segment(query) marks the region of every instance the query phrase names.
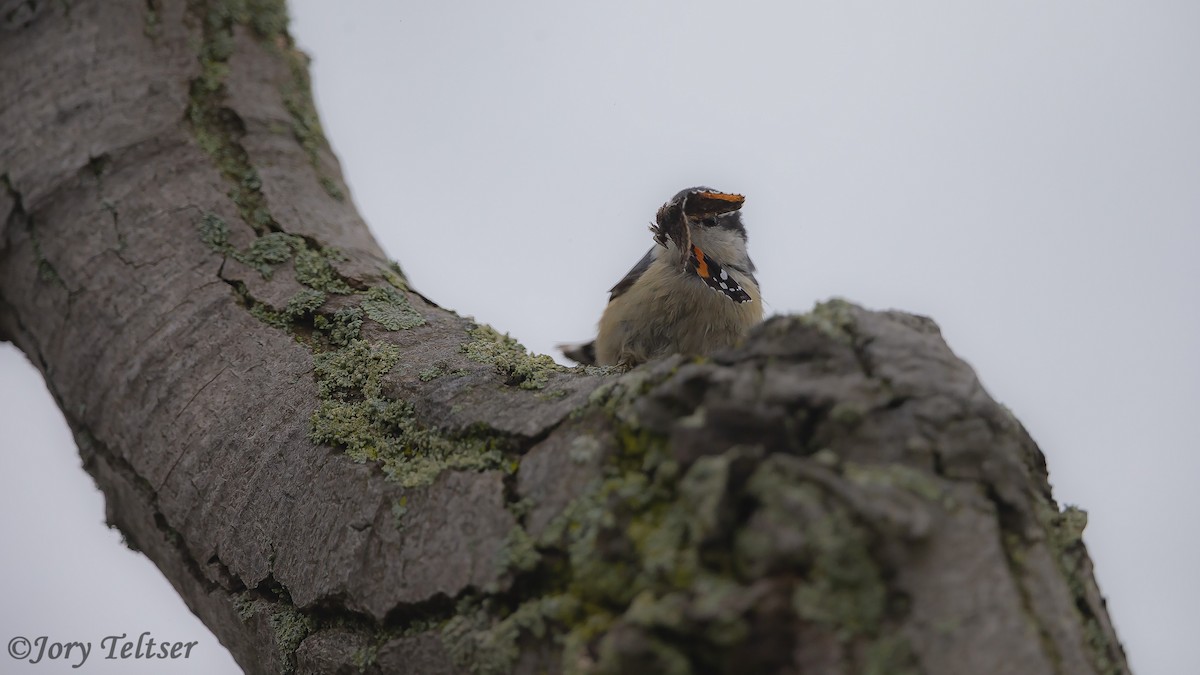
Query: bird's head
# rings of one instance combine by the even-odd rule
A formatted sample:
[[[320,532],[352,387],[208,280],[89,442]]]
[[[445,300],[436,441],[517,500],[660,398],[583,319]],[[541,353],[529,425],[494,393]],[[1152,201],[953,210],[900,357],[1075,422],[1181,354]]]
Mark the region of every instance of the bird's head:
[[[696,187],[682,190],[658,210],[655,223],[651,227],[657,242],[665,247],[668,241],[673,241],[680,250],[688,250],[696,229],[718,228],[736,233],[744,239],[746,235],[740,212],[745,200],[743,195],[722,192],[706,187]]]

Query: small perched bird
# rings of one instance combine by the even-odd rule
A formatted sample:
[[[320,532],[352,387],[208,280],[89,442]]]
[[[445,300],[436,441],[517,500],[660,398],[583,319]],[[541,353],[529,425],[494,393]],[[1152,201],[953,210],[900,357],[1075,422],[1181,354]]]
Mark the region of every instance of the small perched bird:
[[[670,353],[701,354],[736,343],[754,325],[762,320],[763,310],[753,264],[747,252],[747,237],[740,213],[745,197],[697,186],[680,192],[660,208],[651,227],[656,245],[610,290],[610,299],[601,318],[597,339],[586,344],[561,346],[565,356],[587,365],[635,365]]]

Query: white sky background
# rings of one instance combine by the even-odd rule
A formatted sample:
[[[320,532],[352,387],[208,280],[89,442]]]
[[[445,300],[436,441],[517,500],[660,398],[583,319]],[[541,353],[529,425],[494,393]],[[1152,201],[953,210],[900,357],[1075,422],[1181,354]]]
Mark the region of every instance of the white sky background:
[[[1200,512],[1200,432],[1193,420],[1200,394],[1200,6],[1193,2],[820,3],[610,2],[420,3],[292,1],[293,33],[312,57],[318,107],[357,204],[378,238],[419,290],[446,306],[507,331],[538,352],[591,335],[610,288],[651,244],[647,224],[663,200],[695,183],[747,194],[745,217],[769,312],[800,312],[831,296],[933,316],[953,349],[975,367],[988,390],[1023,421],[1046,455],[1058,501],[1086,507],[1091,517],[1085,536],[1117,627],[1137,675],[1188,674],[1197,662],[1200,551],[1194,523]],[[47,634],[64,641],[151,630],[167,639],[202,640],[190,672],[237,672],[231,661],[144,558],[119,546],[119,536],[102,528],[103,505],[40,378],[10,345],[0,350],[0,459],[2,638]],[[95,653],[83,669],[0,660],[0,672],[162,672],[161,664],[97,662]]]

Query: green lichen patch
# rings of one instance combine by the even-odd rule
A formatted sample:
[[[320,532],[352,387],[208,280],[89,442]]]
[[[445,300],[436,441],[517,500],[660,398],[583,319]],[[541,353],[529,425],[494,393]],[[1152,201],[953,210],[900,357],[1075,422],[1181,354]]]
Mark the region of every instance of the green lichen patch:
[[[689,535],[693,525],[692,514],[674,503],[650,507],[630,521],[625,531],[639,558],[637,572],[633,582],[633,588],[653,588],[665,585],[674,588],[688,588],[695,582],[701,567],[698,547],[692,545],[696,541]],[[642,488],[648,490],[652,487],[647,485]]]
[[[272,278],[275,267],[290,260],[294,254],[305,245],[301,238],[279,232],[273,232],[257,238],[245,249],[233,252],[233,257],[237,260],[256,270],[264,279],[268,280]]]
[[[240,303],[248,309],[251,315],[270,326],[287,332],[306,344],[318,341],[310,328],[320,307],[324,304],[326,297],[324,293],[311,289],[303,289],[290,298],[282,310],[277,310],[270,306],[253,299],[243,283],[235,282],[234,289]]]
[[[661,593],[647,590],[638,594],[620,619],[623,623],[641,628],[648,634],[671,636],[688,636],[688,646],[700,642],[705,643],[715,651],[738,646],[750,636],[751,628],[744,615],[749,589],[728,578],[707,572],[697,579],[694,585],[685,591],[672,591]]]
[[[437,362],[432,366],[421,371],[418,375],[421,382],[429,382],[439,378],[449,372],[448,365],[444,362]]]
[[[737,667],[740,650],[764,628],[751,625],[755,602],[750,583],[786,569],[779,591],[801,588],[797,603],[807,619],[852,626],[847,634],[869,633],[884,619],[879,572],[870,557],[866,533],[846,551],[827,532],[820,548],[805,548],[783,568],[766,566],[752,572],[741,569],[733,557],[730,541],[740,530],[738,512],[752,506],[787,524],[795,516],[786,509],[794,503],[782,493],[789,487],[806,488],[817,515],[835,525],[854,529],[859,526],[816,486],[804,485],[799,476],[763,477],[756,486],[735,477],[734,467],[755,461],[761,450],[736,447],[719,456],[701,458],[684,470],[666,453],[665,438],[634,428],[622,428],[620,450],[610,455],[603,474],[545,527],[536,542],[549,596],[560,594],[573,600],[572,610],[547,623],[563,646],[562,661],[566,673],[670,672],[677,673],[725,672]],[[498,622],[456,622],[472,650],[457,646],[465,656],[479,656],[479,644],[494,644]],[[776,562],[780,556],[770,526],[759,545]],[[853,564],[853,569],[832,582],[822,578],[836,563]],[[787,663],[792,654],[782,652],[762,657],[771,663]],[[793,629],[781,615],[780,635],[792,635]],[[492,653],[503,666],[503,647]],[[499,644],[512,645],[511,633]],[[764,473],[782,473],[778,466]]]
[[[323,173],[319,156],[320,149],[328,146],[327,141],[312,99],[311,84],[308,68],[308,59],[303,53],[290,46],[282,52],[288,64],[290,76],[281,89],[284,105],[289,114],[293,136],[306,153],[313,168],[318,173],[318,182],[330,197],[340,201],[345,200],[345,194],[332,177]]]
[[[325,293],[314,289],[304,289],[288,300],[284,313],[289,318],[296,318],[308,315],[314,314],[319,307],[324,304],[326,297]]]
[[[454,377],[462,376],[468,374],[468,370],[460,368],[451,368],[447,362],[443,361],[437,361],[431,366],[423,370],[418,374],[418,378],[423,382],[429,382],[448,375]]]
[[[304,285],[330,293],[343,294],[350,294],[353,289],[341,278],[330,262],[339,259],[340,254],[333,250],[326,249],[322,250],[302,249],[297,252],[294,263],[294,267],[297,280]]]
[[[806,620],[826,625],[845,639],[876,634],[886,616],[887,592],[881,567],[871,554],[872,534],[854,518],[848,507],[826,493],[819,485],[806,481],[798,458],[770,457],[754,472],[747,484],[747,492],[762,505],[748,525],[740,530],[735,541],[736,566],[743,574],[753,577],[783,569],[807,571],[793,591],[792,605],[796,615]]]
[[[637,368],[623,373],[620,377],[612,379],[595,388],[589,395],[586,407],[601,410],[613,416],[626,431],[636,429],[639,424],[631,402],[637,400],[669,376],[675,373],[682,362],[681,357],[672,357],[660,363],[658,368]],[[602,370],[589,370],[585,368],[585,372],[590,375],[610,373]]]
[[[397,289],[403,291],[409,290],[407,279],[398,262],[394,261],[389,261],[387,269],[383,271],[383,277],[388,283]]]
[[[270,280],[278,266],[292,260],[297,281],[313,290],[336,294],[351,294],[353,290],[334,268],[332,262],[342,259],[341,254],[334,249],[312,249],[302,237],[280,232],[271,232],[257,238],[244,250],[234,250],[228,243],[229,231],[223,220],[212,214],[206,214],[202,219],[199,227],[202,240],[215,251],[228,254],[259,272],[264,279]]]
[[[663,640],[651,636],[643,635],[638,645],[639,649],[636,655],[628,653],[628,649],[620,646],[618,641],[611,633],[600,642],[595,666],[585,671],[597,675],[622,675],[636,668],[638,672],[651,672],[660,675],[691,675],[695,672],[689,659],[682,649]]]
[[[472,442],[468,439],[451,439],[418,423],[411,406],[403,402],[373,399],[350,403],[323,401],[313,415],[311,437],[315,441],[343,448],[352,459],[362,462],[371,461],[379,462],[386,476],[407,487],[430,484],[442,472],[448,470],[481,470],[503,468],[503,453],[486,442]]]
[[[1082,542],[1082,536],[1088,522],[1088,515],[1086,511],[1075,506],[1068,504],[1052,521],[1051,531],[1053,536],[1056,550],[1064,553]]]
[[[285,0],[210,0],[206,2],[194,0],[193,7],[199,6],[211,19],[230,24],[244,25],[253,29],[258,36],[265,38],[276,37],[286,30],[288,20]],[[158,0],[153,0],[152,5],[159,6]]]
[[[331,197],[343,202],[345,195],[334,179],[324,173],[319,161],[318,150],[328,145],[313,104],[307,57],[297,49],[287,31],[288,21],[286,3],[281,0],[215,0],[208,2],[192,2],[192,11],[202,17],[203,39],[198,55],[201,65],[201,74],[193,83],[188,116],[199,144],[213,157],[224,176],[236,187],[230,192],[246,220],[262,232],[272,229],[273,222],[257,182],[257,177],[238,141],[245,127],[232,111],[223,106],[229,59],[233,52],[233,29],[236,24],[248,27],[264,46],[276,53],[287,64],[289,76],[281,85],[281,96],[289,115],[292,134],[304,150],[318,176],[319,183]],[[157,30],[157,13],[152,6],[146,17],[147,35]]]
[[[856,323],[852,312],[854,305],[842,299],[833,299],[826,302],[817,304],[812,311],[797,318],[802,324],[814,328],[830,337],[843,342],[850,343],[854,340],[853,328]]]
[[[277,312],[262,304],[255,304],[249,308],[252,316],[270,326],[283,330],[290,330],[290,323],[281,312]]]
[[[269,622],[275,637],[279,657],[282,664],[284,673],[294,672],[296,663],[295,653],[300,644],[313,630],[315,625],[313,620],[289,605],[277,608],[270,616]]]
[[[659,595],[647,590],[635,596],[621,620],[637,626],[672,631],[682,631],[686,629],[687,620],[685,616],[688,602],[682,593],[669,593],[665,595]]]
[[[315,374],[318,384],[318,393],[321,399],[334,401],[373,400],[382,400],[382,379],[398,362],[400,355],[398,347],[386,343],[372,344],[362,340],[355,340],[347,347],[337,351],[316,355],[314,359]]]
[[[359,672],[364,672],[376,662],[379,647],[375,645],[365,645],[356,649],[351,656],[351,664],[358,669]]]
[[[236,13],[240,23],[248,24],[258,36],[269,40],[285,35],[289,21],[285,0],[233,0],[228,3],[241,10]]]
[[[295,653],[301,642],[315,630],[317,623],[315,619],[296,609],[291,603],[286,591],[281,586],[268,592],[277,596],[278,600],[273,601],[264,597],[255,597],[250,591],[236,595],[233,600],[234,609],[243,623],[248,623],[257,616],[265,615],[274,637],[282,673],[293,673],[296,665]]]
[[[840,500],[821,485],[806,480],[806,472],[791,465],[804,459],[775,457],[765,460],[741,487],[734,487],[731,466],[757,454],[753,449],[734,448],[721,455],[699,459],[682,476],[663,453],[645,449],[640,472],[631,457],[617,463],[624,471],[606,478],[595,492],[575,502],[565,511],[566,522],[553,522],[548,534],[569,539],[572,579],[570,588],[587,606],[626,607],[615,614],[620,621],[641,626],[655,635],[691,635],[709,647],[684,650],[700,670],[707,659],[731,653],[751,635],[744,613],[748,591],[741,583],[786,571],[792,593],[791,610],[797,618],[826,626],[844,640],[857,640],[878,649],[874,662],[906,665],[905,646],[880,643],[889,606],[882,565],[872,555],[873,535]],[[735,503],[756,505],[746,524],[735,527]],[[663,642],[664,655],[678,646]]]
[[[215,252],[223,254],[229,253],[232,249],[229,239],[230,233],[228,225],[219,215],[209,212],[204,212],[197,225],[202,242]]]
[[[234,607],[240,620],[244,623],[248,622],[257,612],[255,601],[253,597],[248,593],[241,593],[234,597]]]
[[[628,602],[633,596],[627,592],[634,572],[627,565],[610,565],[597,559],[597,543],[603,533],[614,531],[617,524],[605,508],[609,496],[617,487],[618,478],[614,477],[596,484],[566,506],[544,529],[537,542],[539,546],[567,551],[570,563],[572,594],[591,604],[607,604],[611,600]],[[589,569],[594,569],[597,575],[588,575]]]
[[[701,573],[701,558],[698,544],[705,527],[696,516],[698,505],[688,496],[679,494],[678,467],[661,453],[661,440],[631,432],[614,460],[620,468],[573,502],[543,530],[540,545],[565,547],[571,567],[571,592],[586,603],[607,606],[627,606],[640,592],[688,588]],[[623,518],[615,519],[613,513],[623,514]]]
[[[901,464],[875,465],[846,462],[843,470],[845,477],[855,484],[863,486],[878,486],[903,489],[927,501],[939,503],[948,509],[955,508],[956,504],[944,485],[938,479],[927,473]]]
[[[228,62],[233,53],[233,32],[236,25],[248,26],[270,49],[280,50],[288,57],[294,80],[297,72],[306,79],[302,97],[311,110],[311,95],[307,88],[307,63],[290,57],[296,53],[286,30],[288,20],[285,3],[280,0],[215,0],[208,2],[194,1],[189,8],[202,22],[202,39],[197,52],[201,73],[191,83],[187,113],[189,125],[198,144],[209,156],[229,187],[228,195],[244,221],[261,236],[244,251],[229,251],[228,227],[220,225],[207,215],[202,219],[201,237],[210,247],[222,253],[230,253],[269,279],[275,267],[294,257],[297,280],[308,287],[328,293],[347,294],[353,291],[329,264],[341,255],[333,251],[311,247],[301,238],[285,234],[273,217],[262,189],[262,181],[241,141],[246,132],[245,125],[238,115],[226,105]],[[316,125],[316,113],[312,110],[309,125]]]
[[[908,640],[899,636],[885,636],[871,642],[864,651],[864,657],[861,671],[863,675],[919,675],[923,672]]]
[[[828,417],[833,423],[847,429],[854,429],[862,423],[866,412],[858,404],[847,402],[839,402],[832,407],[829,412]]]
[[[536,549],[534,542],[527,532],[521,526],[516,526],[509,533],[502,544],[497,557],[497,565],[502,573],[510,571],[517,572],[534,570],[541,558]]]
[[[562,637],[563,651],[562,663],[564,675],[593,675],[594,668],[589,667],[593,662],[590,645],[600,639],[612,626],[615,620],[614,616],[601,608],[590,607],[571,623],[569,631]]]
[[[235,20],[251,27],[263,44],[276,53],[287,65],[289,76],[280,86],[280,94],[289,116],[292,135],[304,151],[317,175],[318,181],[327,194],[339,201],[344,201],[345,194],[333,177],[324,173],[318,152],[328,146],[312,97],[308,57],[297,48],[287,31],[288,19],[285,2],[281,0],[245,0],[232,3],[242,8],[240,12],[235,12]]]
[[[455,663],[477,675],[500,675],[509,673],[520,655],[518,640],[523,632],[539,639],[545,635],[551,622],[565,623],[574,620],[580,607],[575,599],[566,595],[549,595],[520,604],[515,610],[505,613],[487,601],[461,603],[456,616],[448,621],[441,630],[442,641]]]
[[[344,347],[360,337],[363,318],[363,310],[355,306],[341,308],[329,315],[321,314],[314,315],[313,323],[314,329],[325,335],[329,344],[334,347]]]
[[[399,348],[385,343],[372,344],[362,340],[353,340],[343,349],[316,355],[314,364],[320,402],[311,419],[310,439],[341,448],[354,460],[378,462],[387,477],[409,487],[429,484],[444,470],[480,470],[505,468],[504,454],[509,445],[507,439],[477,431],[471,431],[451,437],[420,424],[411,405],[406,402],[387,398],[383,391],[383,378],[399,360]]]
[[[525,389],[541,389],[547,384],[550,374],[556,372],[568,372],[569,369],[554,362],[552,358],[546,355],[532,355],[518,342],[506,334],[501,334],[489,326],[479,325],[468,330],[470,341],[463,343],[460,349],[469,359],[483,363],[491,363],[506,379],[507,384]]]
[[[246,19],[245,5],[240,2],[193,3],[191,10],[198,14],[202,24],[202,38],[197,57],[200,62],[200,75],[192,81],[189,91],[187,119],[197,144],[209,156],[229,187],[229,195],[245,222],[261,235],[279,229],[272,218],[261,190],[261,181],[240,141],[245,132],[245,125],[235,112],[225,105],[228,62],[233,52],[233,26]]]
[[[1034,505],[1038,519],[1047,532],[1047,542],[1068,585],[1083,623],[1085,643],[1097,672],[1103,675],[1117,675],[1124,672],[1121,666],[1120,646],[1102,625],[1091,605],[1093,594],[1098,592],[1093,585],[1089,593],[1089,586],[1093,583],[1086,549],[1082,536],[1087,524],[1087,512],[1070,504],[1060,511],[1048,500],[1039,497]],[[1010,551],[1020,546],[1020,541],[1005,545]]]
[[[601,442],[593,436],[582,435],[573,439],[568,449],[568,455],[572,463],[580,465],[588,465],[600,457],[603,451],[603,446]]]
[[[332,247],[313,251],[302,237],[279,232],[271,232],[257,238],[243,250],[236,249],[230,242],[230,232],[227,224],[217,213],[205,212],[198,221],[197,228],[202,242],[215,252],[230,256],[255,270],[266,280],[270,280],[279,266],[294,258],[295,277],[307,288],[292,298],[284,311],[277,311],[254,300],[246,289],[242,287],[243,302],[256,317],[278,328],[291,330],[296,319],[312,317],[314,330],[326,335],[331,346],[343,346],[360,334],[363,312],[359,307],[343,308],[328,316],[316,314],[316,309],[324,302],[327,293],[350,294],[354,291],[335,271],[330,262],[343,259],[342,254]]]
[[[392,288],[382,287],[374,287],[367,291],[366,298],[360,303],[366,315],[390,331],[411,329],[425,324],[425,319],[413,307],[406,297]]]
[[[813,564],[808,579],[794,588],[792,603],[798,617],[827,625],[846,639],[862,635],[875,635],[885,615],[887,593],[880,568],[870,555],[868,540],[851,522],[848,514],[834,509],[825,519],[813,523]]]
[[[319,175],[318,182],[328,195],[336,200],[341,201],[345,201],[345,193],[332,177],[325,175]]]

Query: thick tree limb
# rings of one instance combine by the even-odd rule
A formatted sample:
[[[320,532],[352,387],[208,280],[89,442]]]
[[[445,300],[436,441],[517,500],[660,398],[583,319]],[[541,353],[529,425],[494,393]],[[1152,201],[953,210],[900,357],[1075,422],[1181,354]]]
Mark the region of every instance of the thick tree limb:
[[[1054,504],[1041,454],[1016,419],[990,399],[928,319],[832,302],[805,316],[770,319],[742,348],[703,359],[672,358],[623,374],[561,367],[419,296],[383,254],[350,204],[310,103],[304,60],[287,36],[283,8],[272,1],[7,3],[0,28],[0,176],[0,335],[16,343],[42,371],[107,499],[109,521],[150,557],[248,672],[524,673],[1128,673],[1080,538],[1085,516]]]

